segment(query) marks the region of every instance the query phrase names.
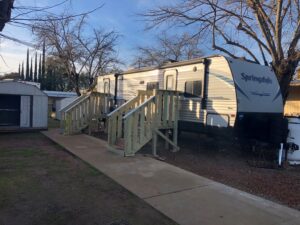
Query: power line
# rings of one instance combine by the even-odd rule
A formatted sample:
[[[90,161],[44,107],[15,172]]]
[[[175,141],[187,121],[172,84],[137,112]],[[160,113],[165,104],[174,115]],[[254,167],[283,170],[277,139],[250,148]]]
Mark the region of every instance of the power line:
[[[21,44],[25,45],[29,47],[36,48],[36,46],[28,42],[24,41],[21,40],[10,36],[8,36],[4,34],[0,33],[0,36],[4,38],[18,43]]]

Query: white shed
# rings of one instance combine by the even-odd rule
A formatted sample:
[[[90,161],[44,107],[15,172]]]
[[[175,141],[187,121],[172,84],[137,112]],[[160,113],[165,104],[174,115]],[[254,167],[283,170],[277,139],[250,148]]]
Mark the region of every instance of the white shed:
[[[33,85],[19,82],[9,81],[2,81],[0,84],[0,130],[12,130],[35,129],[47,129],[48,125],[48,98],[46,94],[42,92],[39,88]]]

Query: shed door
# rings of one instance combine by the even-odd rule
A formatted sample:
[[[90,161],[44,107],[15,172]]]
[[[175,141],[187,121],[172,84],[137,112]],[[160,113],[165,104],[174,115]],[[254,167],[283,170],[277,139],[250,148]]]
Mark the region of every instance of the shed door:
[[[21,96],[21,105],[20,110],[21,108],[20,115],[20,127],[30,127],[30,104],[30,96]]]
[[[20,96],[16,95],[0,95],[0,126],[19,126],[20,122]]]

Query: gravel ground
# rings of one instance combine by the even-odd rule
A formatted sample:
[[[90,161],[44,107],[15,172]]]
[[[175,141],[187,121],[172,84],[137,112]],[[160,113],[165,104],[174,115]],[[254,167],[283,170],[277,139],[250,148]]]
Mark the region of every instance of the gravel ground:
[[[245,153],[244,149],[234,140],[214,135],[187,133],[181,133],[179,141],[180,151],[176,153],[164,149],[163,143],[160,143],[158,153],[166,162],[208,178],[228,185],[236,188],[265,198],[294,208],[300,210],[300,167],[291,167],[270,169],[253,167],[249,163],[254,157]],[[149,153],[151,146],[147,145],[143,151]]]
[[[181,147],[179,152],[174,153],[169,150],[165,150],[163,141],[159,139],[158,148],[158,155],[166,162],[205,177],[241,190],[273,201],[300,210],[300,167],[287,166],[279,169],[275,162],[271,162],[258,157],[260,151],[255,151],[254,156],[250,147],[242,146],[236,139],[229,136],[225,136],[213,134],[205,134],[182,132],[178,140],[178,145]],[[151,143],[149,143],[137,154],[151,154]],[[106,140],[108,135],[101,133],[94,133],[93,136]],[[266,159],[269,155],[264,154]]]

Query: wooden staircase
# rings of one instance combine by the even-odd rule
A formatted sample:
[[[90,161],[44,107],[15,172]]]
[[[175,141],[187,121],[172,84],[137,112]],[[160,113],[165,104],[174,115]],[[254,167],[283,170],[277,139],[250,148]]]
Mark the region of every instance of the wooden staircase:
[[[61,124],[61,128],[64,134],[70,135],[82,132],[83,129],[89,128],[89,133],[93,127],[97,127],[97,125],[100,121],[106,117],[113,105],[113,101],[111,95],[102,93],[94,92],[90,93],[86,94],[79,97],[73,102],[61,110],[62,115]]]
[[[137,96],[126,103],[108,115],[108,145],[110,149],[115,151],[122,150],[124,151],[124,156],[132,156],[151,140],[153,140],[153,154],[156,155],[157,137],[159,135],[165,140],[167,144],[172,144],[174,151],[179,150],[177,143],[178,108],[179,93],[176,91],[156,90],[158,91],[139,91]],[[173,140],[170,140],[168,136],[170,130],[173,130]],[[161,131],[166,130],[166,135]]]

